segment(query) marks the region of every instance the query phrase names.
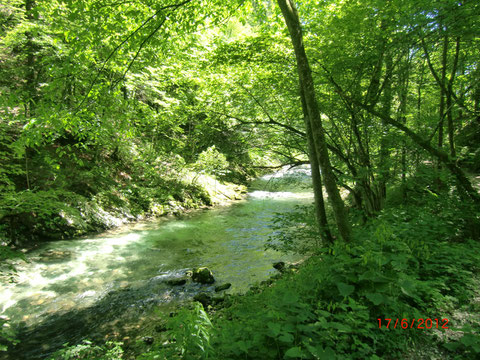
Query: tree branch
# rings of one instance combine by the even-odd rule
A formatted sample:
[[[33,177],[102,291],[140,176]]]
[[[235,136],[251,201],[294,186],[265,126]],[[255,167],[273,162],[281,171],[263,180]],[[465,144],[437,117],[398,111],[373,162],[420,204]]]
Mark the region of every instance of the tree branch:
[[[125,38],[121,43],[117,45],[104,61],[100,69],[97,73],[94,79],[91,83],[85,95],[80,103],[75,110],[74,113],[78,112],[88,97],[97,81],[101,73],[105,68],[107,64],[114,55],[122,46],[151,21],[158,15],[165,10],[171,8],[175,10],[184,5],[192,1],[193,0],[188,0],[177,4],[167,5],[163,7],[158,10]],[[160,26],[156,28],[156,29],[153,33],[149,35],[147,39],[151,38],[152,35],[158,31],[158,29],[162,26],[166,19],[164,19]],[[143,46],[146,41],[143,41],[139,50],[140,51]],[[127,71],[131,68],[131,62],[127,70]],[[138,55],[138,51],[136,55],[134,61]]]

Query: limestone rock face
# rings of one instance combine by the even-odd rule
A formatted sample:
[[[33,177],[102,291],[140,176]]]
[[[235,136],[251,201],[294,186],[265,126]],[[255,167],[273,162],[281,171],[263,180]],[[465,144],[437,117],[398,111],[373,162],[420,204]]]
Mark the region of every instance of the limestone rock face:
[[[200,268],[194,269],[192,275],[192,281],[202,284],[211,284],[215,282],[215,280],[213,276],[213,273],[206,267],[202,267]]]

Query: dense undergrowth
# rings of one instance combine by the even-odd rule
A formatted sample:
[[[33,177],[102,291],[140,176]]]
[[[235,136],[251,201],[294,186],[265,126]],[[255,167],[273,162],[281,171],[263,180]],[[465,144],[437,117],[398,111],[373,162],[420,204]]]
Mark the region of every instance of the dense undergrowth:
[[[270,288],[264,288],[259,293],[237,298],[235,304],[215,315],[212,345],[214,358],[248,359],[307,358],[397,358],[402,357],[420,343],[430,347],[438,339],[432,335],[438,331],[413,329],[379,329],[377,318],[405,319],[434,318],[449,318],[454,310],[468,303],[474,293],[473,274],[478,270],[479,243],[469,241],[453,244],[437,238],[439,234],[432,231],[429,236],[414,228],[406,230],[401,222],[391,220],[402,215],[402,210],[393,212],[361,232],[357,232],[357,242],[351,246],[340,244],[318,253],[296,274],[287,275]],[[473,345],[479,343],[480,337],[471,333],[457,342],[450,343],[448,348],[462,350],[461,355],[472,355],[480,350]],[[462,324],[450,321],[450,328],[461,328]],[[428,218],[416,220],[427,226]]]

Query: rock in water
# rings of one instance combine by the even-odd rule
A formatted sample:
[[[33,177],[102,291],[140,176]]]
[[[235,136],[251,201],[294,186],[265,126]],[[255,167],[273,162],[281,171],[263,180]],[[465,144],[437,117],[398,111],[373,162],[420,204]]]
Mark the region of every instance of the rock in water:
[[[284,272],[285,270],[285,262],[281,261],[277,262],[276,261],[273,265],[274,268],[281,272]]]
[[[219,292],[230,288],[231,287],[231,283],[226,283],[221,285],[220,285],[216,287],[215,288],[215,292]]]
[[[181,286],[186,284],[187,280],[187,279],[182,278],[179,278],[175,279],[171,279],[166,281],[166,284],[170,286]]]
[[[193,270],[192,277],[192,281],[202,284],[211,284],[215,282],[215,280],[212,273],[209,269],[205,267],[200,267],[202,268],[195,269]]]
[[[194,301],[198,301],[199,302],[203,305],[204,308],[207,308],[212,302],[212,298],[209,294],[205,293],[200,293],[196,295],[195,295],[193,299]]]
[[[41,261],[50,263],[51,262],[58,262],[70,260],[72,256],[72,252],[67,250],[61,251],[63,250],[48,250],[40,254],[40,259]]]

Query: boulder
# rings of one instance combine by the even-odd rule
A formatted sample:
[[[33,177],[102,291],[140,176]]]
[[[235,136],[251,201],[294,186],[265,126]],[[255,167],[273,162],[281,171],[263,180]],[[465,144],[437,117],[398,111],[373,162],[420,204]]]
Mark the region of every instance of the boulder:
[[[212,304],[212,296],[206,293],[199,293],[194,296],[193,300],[196,301],[200,302],[203,306],[205,308]]]
[[[283,272],[285,271],[285,262],[281,261],[273,263],[273,268],[277,269],[278,271]]]
[[[231,283],[226,283],[221,285],[220,285],[216,287],[215,288],[215,292],[218,292],[229,289],[231,287]]]
[[[202,284],[211,284],[215,282],[215,280],[211,271],[206,267],[202,267],[200,268],[194,269],[192,275],[192,281]]]

